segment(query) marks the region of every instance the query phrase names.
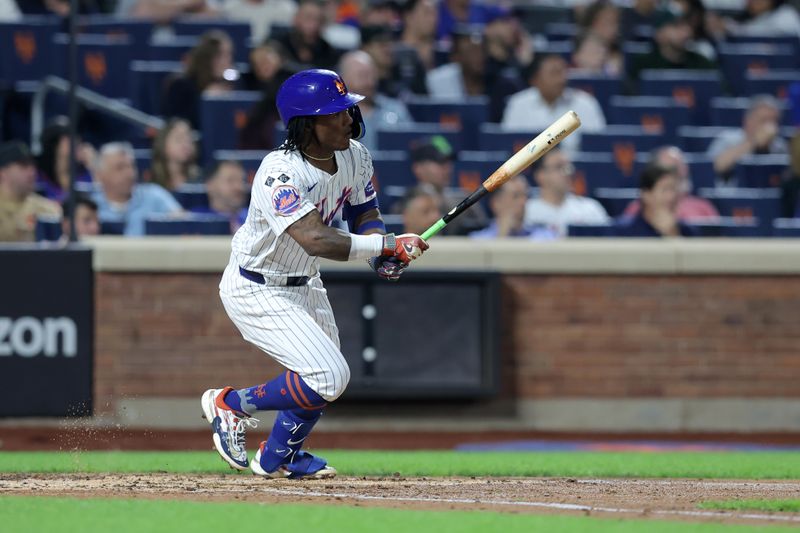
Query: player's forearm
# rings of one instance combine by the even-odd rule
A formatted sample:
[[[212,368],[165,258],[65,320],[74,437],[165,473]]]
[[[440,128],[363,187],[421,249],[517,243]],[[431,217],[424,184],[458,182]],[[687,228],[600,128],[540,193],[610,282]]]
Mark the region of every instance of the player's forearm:
[[[355,219],[355,232],[362,235],[381,234],[381,235],[386,233],[385,225],[378,209],[374,209],[364,213]]]
[[[717,174],[725,174],[733,168],[741,158],[752,152],[752,145],[747,139],[741,143],[734,146],[724,151],[714,159],[714,169]]]
[[[380,255],[384,248],[384,238],[379,235],[354,235],[326,225],[322,222],[319,212],[314,210],[290,226],[287,230],[288,234],[301,246],[308,255],[339,261],[346,261],[356,259],[365,259],[375,255]]]

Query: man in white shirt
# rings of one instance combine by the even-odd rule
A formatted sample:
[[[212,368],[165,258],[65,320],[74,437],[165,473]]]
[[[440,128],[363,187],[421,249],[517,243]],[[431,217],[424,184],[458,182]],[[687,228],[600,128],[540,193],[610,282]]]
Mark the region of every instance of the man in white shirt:
[[[487,93],[485,74],[485,56],[483,38],[481,33],[468,26],[458,28],[453,34],[453,40],[451,56],[451,62],[440,66],[429,71],[426,77],[426,83],[429,95],[433,97],[457,99],[473,96],[483,95]]]
[[[21,13],[15,1],[13,0],[0,0],[0,22],[15,22],[21,20]]]
[[[251,24],[251,37],[254,44],[262,43],[269,36],[272,25],[277,24],[290,26],[297,10],[297,4],[292,0],[225,0],[221,8],[224,14],[229,20],[247,22]]]
[[[582,132],[592,132],[602,130],[606,125],[604,114],[597,100],[591,95],[583,91],[567,87],[567,77],[568,69],[566,61],[562,56],[554,54],[544,54],[536,58],[531,67],[528,78],[531,87],[513,95],[509,99],[505,109],[501,125],[507,130],[523,130],[539,132],[543,131],[551,124],[569,110],[574,110],[581,119],[582,127],[573,134],[567,137],[561,144],[562,148],[572,152],[577,151],[580,145],[580,136]]]
[[[528,201],[525,210],[525,224],[547,226],[556,234],[563,237],[567,235],[569,224],[594,225],[609,224],[609,216],[597,200],[572,194],[573,177],[576,170],[564,150],[554,149],[544,156],[534,176],[540,191],[539,197]]]

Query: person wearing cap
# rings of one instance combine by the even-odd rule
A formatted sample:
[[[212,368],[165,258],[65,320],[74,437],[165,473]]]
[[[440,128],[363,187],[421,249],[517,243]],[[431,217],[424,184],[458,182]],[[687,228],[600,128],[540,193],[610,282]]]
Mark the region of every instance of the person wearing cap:
[[[22,142],[13,141],[0,144],[0,242],[31,242],[35,240],[36,219],[40,216],[61,216],[61,209],[58,204],[35,193],[36,171],[33,159],[26,145]]]
[[[653,20],[654,31],[653,38],[654,47],[652,51],[635,59],[629,73],[632,80],[638,80],[642,70],[649,69],[663,69],[712,70],[717,68],[716,64],[704,56],[689,49],[693,34],[689,21],[678,13],[669,9],[664,9],[657,12]]]
[[[339,71],[346,85],[354,92],[365,97],[359,104],[366,128],[365,134],[361,141],[370,151],[378,149],[378,143],[377,130],[405,124],[413,123],[413,119],[405,105],[402,101],[380,93],[378,89],[377,69],[370,55],[363,51],[357,50],[346,53],[339,64]]]
[[[451,146],[445,138],[439,135],[424,139],[414,145],[411,150],[412,172],[420,185],[429,187],[439,198],[439,205],[441,212],[448,212],[465,198],[468,193],[460,188],[454,188],[453,183],[454,168],[453,163],[455,155]],[[481,205],[476,204],[448,224],[442,233],[448,235],[465,235],[471,231],[485,227],[487,223],[487,217]]]
[[[470,96],[479,96],[487,93],[486,72],[486,58],[482,33],[480,28],[473,26],[460,26],[453,33],[453,39],[451,51],[450,62],[428,72],[426,82],[429,95],[434,97],[458,99]]]

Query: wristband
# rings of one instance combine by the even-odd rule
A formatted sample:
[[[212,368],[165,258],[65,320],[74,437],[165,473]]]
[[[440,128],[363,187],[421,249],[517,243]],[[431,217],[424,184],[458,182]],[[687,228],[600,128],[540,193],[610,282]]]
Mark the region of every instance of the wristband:
[[[350,234],[351,246],[349,256],[349,260],[364,259],[368,259],[374,256],[380,255],[384,249],[384,235],[377,234],[365,235]]]

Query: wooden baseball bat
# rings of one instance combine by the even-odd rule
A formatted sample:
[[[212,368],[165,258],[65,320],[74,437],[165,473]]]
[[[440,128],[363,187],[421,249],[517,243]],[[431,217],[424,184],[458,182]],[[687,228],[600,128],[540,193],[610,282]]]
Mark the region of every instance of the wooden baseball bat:
[[[563,115],[525,146],[513,155],[485,180],[482,185],[423,233],[421,237],[426,240],[438,233],[451,221],[477,202],[489,192],[494,191],[511,178],[519,174],[540,158],[578,128],[581,123],[577,114],[570,110]]]

